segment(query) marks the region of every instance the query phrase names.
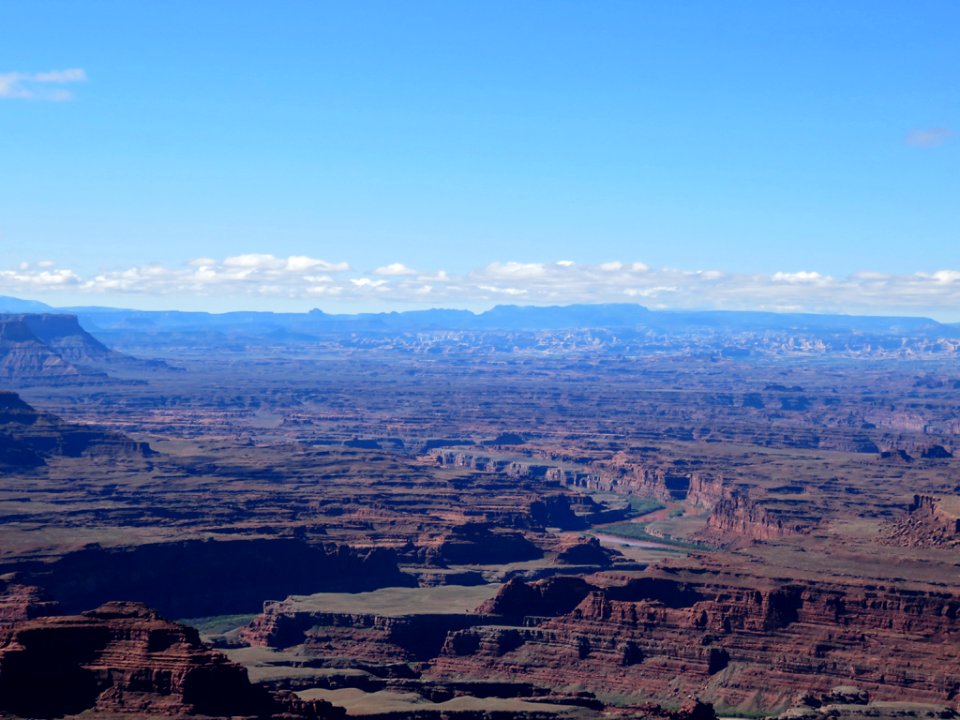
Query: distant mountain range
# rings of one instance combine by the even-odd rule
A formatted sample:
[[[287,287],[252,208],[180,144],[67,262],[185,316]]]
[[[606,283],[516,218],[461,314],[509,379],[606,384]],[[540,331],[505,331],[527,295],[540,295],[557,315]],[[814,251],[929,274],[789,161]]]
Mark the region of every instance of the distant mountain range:
[[[41,302],[26,300],[8,296],[0,296],[0,313],[36,313],[53,312],[54,308]]]
[[[391,348],[438,351],[482,342],[499,349],[497,337],[504,338],[503,348],[536,347],[543,349],[595,345],[624,349],[718,348],[746,352],[785,348],[784,342],[800,350],[894,352],[907,346],[923,352],[955,352],[960,346],[960,324],[944,324],[925,317],[891,317],[734,311],[656,311],[637,304],[585,304],[547,307],[502,305],[481,313],[459,310],[440,309],[382,313],[330,314],[317,310],[304,313],[238,312],[216,314],[203,312],[149,311],[96,307],[51,308],[39,303],[0,296],[0,312],[73,313],[83,327],[108,344],[149,350],[179,347],[223,346],[238,349],[251,345],[295,345],[322,341],[351,346],[375,346],[391,338]],[[60,342],[56,353],[72,364],[89,364],[90,355],[102,355],[106,348],[92,346],[89,337],[65,355],[66,346]]]
[[[521,331],[649,327],[662,330],[689,328],[718,328],[752,330],[812,329],[869,332],[911,332],[949,328],[955,332],[960,324],[946,324],[924,317],[894,316],[870,316],[742,311],[693,311],[651,310],[639,304],[578,304],[563,306],[534,306],[500,305],[479,314],[466,310],[436,309],[399,312],[348,314],[329,314],[317,309],[304,313],[284,313],[244,311],[222,313],[134,310],[103,307],[67,307],[54,309],[41,303],[0,297],[0,312],[60,312],[72,314],[105,328],[122,327],[194,328],[199,327],[283,327],[288,328],[410,331],[429,330],[498,330]]]

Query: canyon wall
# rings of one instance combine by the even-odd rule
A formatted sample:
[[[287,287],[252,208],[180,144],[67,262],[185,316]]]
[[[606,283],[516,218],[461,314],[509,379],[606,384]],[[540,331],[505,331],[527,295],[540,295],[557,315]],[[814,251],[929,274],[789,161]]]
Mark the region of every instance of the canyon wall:
[[[512,582],[479,611],[502,618],[498,623],[452,632],[431,672],[440,677],[479,674],[489,677],[508,677],[547,685],[572,684],[608,692],[641,692],[661,702],[692,693],[726,707],[766,711],[786,707],[800,691],[826,691],[839,684],[858,684],[878,699],[957,703],[960,686],[960,596],[863,585],[804,583],[777,584],[761,578],[740,578],[736,584],[703,575],[679,578],[667,575],[637,579],[620,586],[586,588],[579,581],[553,587],[566,593],[547,605],[542,600],[546,585]]]
[[[0,647],[0,709],[23,717],[50,718],[86,712],[171,716],[200,715],[219,717],[233,716],[317,720],[342,717],[344,712],[323,701],[304,702],[291,693],[275,693],[250,683],[245,669],[227,661],[224,656],[202,645],[195,630],[166,621],[150,609],[138,604],[112,602],[80,615],[45,617],[18,622]]]
[[[356,549],[342,545],[316,545],[292,539],[188,541],[142,545],[130,548],[104,548],[96,546],[68,554],[50,564],[29,567],[21,571],[31,583],[41,586],[69,612],[95,606],[113,598],[143,602],[172,617],[194,617],[259,611],[265,599],[324,591],[364,591],[386,586],[416,586],[416,579],[399,571],[394,551],[386,549]]]

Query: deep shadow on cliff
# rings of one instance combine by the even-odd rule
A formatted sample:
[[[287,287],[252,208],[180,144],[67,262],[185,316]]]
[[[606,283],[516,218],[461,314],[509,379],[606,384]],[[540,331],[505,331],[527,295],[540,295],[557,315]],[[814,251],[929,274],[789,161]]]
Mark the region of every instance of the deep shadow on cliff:
[[[31,468],[43,465],[52,457],[109,456],[143,457],[154,454],[147,443],[135,441],[119,433],[68,423],[53,415],[39,411],[24,401],[16,393],[0,390],[0,468]]]
[[[31,718],[51,718],[90,712],[175,717],[198,715],[214,717],[285,718],[292,720],[317,720],[343,717],[343,710],[322,701],[305,702],[288,692],[273,692],[250,682],[245,669],[205,646],[194,629],[166,621],[151,609],[136,603],[113,602],[75,616],[50,616],[24,620],[7,631],[0,626],[0,711]]]
[[[415,579],[399,571],[394,553],[385,549],[360,550],[340,545],[315,545],[292,539],[260,539],[231,541],[197,540],[108,549],[94,546],[66,555],[50,565],[33,567],[26,571],[28,581],[44,588],[70,613],[115,599],[143,602],[171,617],[192,617],[260,611],[265,600],[325,591],[358,592],[389,586],[416,586]]]

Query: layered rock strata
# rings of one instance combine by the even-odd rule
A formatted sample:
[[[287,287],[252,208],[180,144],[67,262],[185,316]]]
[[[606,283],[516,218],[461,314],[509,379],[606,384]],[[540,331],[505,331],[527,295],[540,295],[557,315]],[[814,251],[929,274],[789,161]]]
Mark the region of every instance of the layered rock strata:
[[[30,385],[40,383],[57,385],[106,381],[109,370],[145,370],[166,369],[170,367],[161,361],[143,361],[112,350],[84,330],[74,315],[40,313],[36,314],[0,314],[0,378],[19,385]]]
[[[90,607],[117,597],[146,603],[173,617],[194,617],[259,611],[265,598],[325,591],[362,591],[388,586],[415,586],[417,579],[399,571],[395,553],[385,548],[357,549],[345,545],[315,544],[289,539],[259,539],[255,540],[204,541],[194,540],[116,548],[91,547],[65,555],[53,563],[25,571],[31,582],[43,587],[69,611]]]
[[[957,703],[960,686],[960,596],[875,586],[820,583],[776,583],[760,578],[722,578],[702,572],[677,576],[665,571],[659,576],[643,577],[618,586],[601,587],[576,579],[529,584],[511,581],[477,612],[501,618],[498,622],[451,633],[431,672],[440,678],[468,675],[513,678],[549,686],[565,683],[608,692],[639,692],[664,702],[693,692],[727,707],[767,711],[787,706],[799,691],[825,691],[844,682],[857,682],[878,698]]]
[[[345,659],[353,663],[376,664],[384,665],[428,660],[438,655],[449,633],[482,624],[488,620],[473,614],[423,614],[392,616],[364,613],[300,611],[283,602],[267,602],[260,616],[240,632],[240,638],[252,646],[283,648],[301,644],[303,653],[308,656]]]
[[[55,416],[37,410],[22,400],[17,393],[0,391],[0,467],[28,468],[42,466],[52,457],[109,456],[143,457],[153,454],[148,444],[135,441],[118,433],[68,423]]]
[[[216,717],[296,718],[314,720],[343,717],[343,712],[322,701],[305,702],[290,693],[274,693],[250,683],[245,669],[228,661],[223,655],[202,645],[195,630],[165,620],[141,604],[112,602],[77,616],[44,617],[20,622],[0,648],[0,710],[24,717],[49,718],[84,712],[174,716],[197,714]]]

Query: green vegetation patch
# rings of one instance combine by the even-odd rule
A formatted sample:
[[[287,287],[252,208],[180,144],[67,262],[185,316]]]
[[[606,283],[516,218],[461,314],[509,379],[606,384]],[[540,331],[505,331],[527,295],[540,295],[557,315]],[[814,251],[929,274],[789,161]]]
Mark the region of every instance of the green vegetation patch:
[[[500,584],[492,583],[487,585],[469,586],[449,585],[421,588],[385,588],[369,592],[357,593],[321,593],[304,596],[292,596],[291,600],[298,610],[319,612],[364,613],[389,616],[398,616],[414,614],[456,614],[473,612],[480,604],[494,596],[499,589]]]
[[[662,509],[666,506],[652,498],[648,498],[629,496],[629,502],[630,512],[632,516],[639,517]]]
[[[599,527],[595,527],[594,531],[610,535],[665,545],[673,547],[689,549],[704,549],[704,545],[688,542],[667,537],[662,537],[650,534],[646,529],[646,523],[626,522],[621,522]]]
[[[379,715],[386,713],[417,712],[426,710],[447,713],[482,713],[497,712],[506,713],[567,716],[581,716],[587,714],[579,707],[530,702],[523,699],[461,696],[443,702],[435,703],[415,693],[391,691],[365,692],[355,688],[347,688],[331,690],[317,688],[300,691],[296,694],[305,700],[322,699],[347,708],[349,716]]]
[[[187,625],[197,629],[201,634],[209,636],[221,634],[239,628],[248,624],[257,616],[253,614],[239,614],[235,615],[226,615],[181,619],[175,621],[181,624]]]

